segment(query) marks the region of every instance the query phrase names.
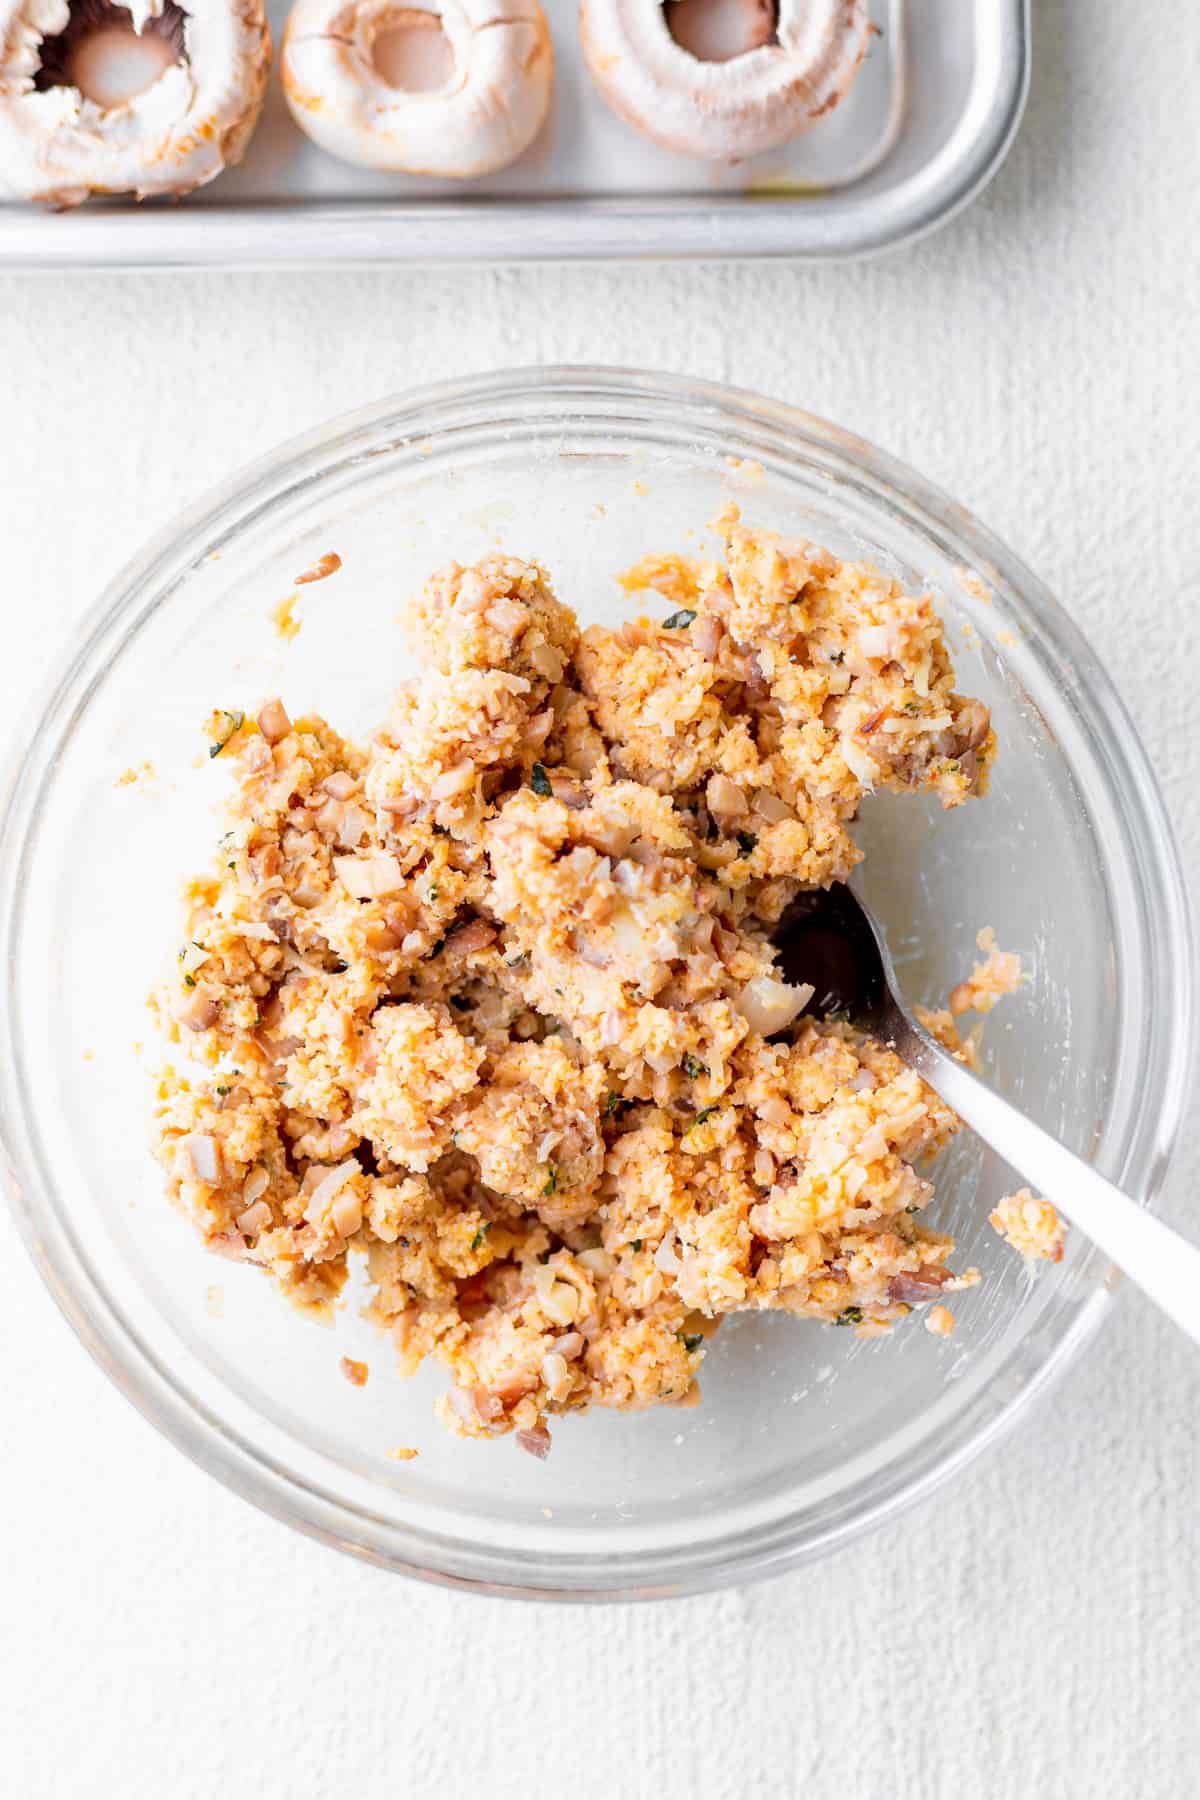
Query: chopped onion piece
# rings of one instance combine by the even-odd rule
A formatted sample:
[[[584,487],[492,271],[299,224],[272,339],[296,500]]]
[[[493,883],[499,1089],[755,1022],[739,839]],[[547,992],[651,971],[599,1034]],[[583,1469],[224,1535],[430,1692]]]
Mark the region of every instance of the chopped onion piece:
[[[794,987],[771,976],[757,976],[742,989],[737,1002],[739,1010],[751,1028],[765,1036],[772,1036],[785,1028],[797,1017],[812,998],[814,990],[810,984]]]
[[[580,1251],[575,1259],[594,1276],[603,1277],[611,1275],[615,1265],[612,1256],[600,1246]]]
[[[242,1199],[247,1207],[252,1206],[265,1192],[269,1184],[269,1177],[267,1169],[259,1164],[248,1175],[242,1189]]]
[[[333,860],[335,872],[346,891],[354,898],[365,899],[385,897],[402,891],[405,883],[404,873],[397,857],[387,853],[380,853],[372,856],[335,856]]]
[[[341,820],[335,829],[338,844],[343,848],[350,849],[357,845],[370,829],[371,819],[362,807],[348,804],[343,806]]]
[[[271,1210],[266,1201],[260,1200],[246,1209],[238,1215],[236,1221],[239,1231],[247,1236],[257,1236],[271,1224]]]
[[[879,777],[880,771],[878,765],[871,756],[848,735],[843,735],[839,746],[843,759],[851,773],[867,788],[872,788]]]
[[[549,1264],[538,1264],[533,1271],[533,1286],[538,1299],[543,1301],[547,1299],[557,1278],[555,1270]]]
[[[436,800],[443,800],[451,798],[472,787],[476,779],[477,772],[474,764],[467,760],[453,766],[434,779],[430,788],[431,797]]]
[[[210,952],[194,942],[189,942],[184,948],[178,959],[179,965],[185,976],[192,974],[209,959]]]
[[[899,621],[891,620],[880,624],[865,624],[858,629],[857,648],[862,655],[870,659],[892,659],[903,655],[903,639]]]
[[[555,1281],[548,1295],[542,1297],[542,1306],[547,1315],[556,1325],[567,1326],[573,1324],[578,1314],[579,1304],[579,1296],[575,1287],[566,1282]]]
[[[655,1266],[664,1273],[677,1274],[681,1266],[678,1256],[674,1235],[670,1233],[655,1250],[653,1259]]]
[[[351,1158],[331,1170],[319,1179],[312,1191],[304,1215],[306,1222],[315,1225],[340,1190],[360,1169],[357,1159]]]
[[[215,1138],[207,1133],[192,1132],[180,1139],[180,1147],[186,1154],[190,1162],[194,1179],[212,1185],[219,1183],[221,1176],[221,1164],[219,1147]]]

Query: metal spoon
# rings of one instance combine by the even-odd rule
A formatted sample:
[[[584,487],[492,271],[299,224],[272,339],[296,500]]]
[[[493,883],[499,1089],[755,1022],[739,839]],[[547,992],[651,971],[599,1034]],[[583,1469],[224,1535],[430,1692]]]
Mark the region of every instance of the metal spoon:
[[[868,908],[843,884],[834,884],[829,890],[802,896],[783,916],[774,934],[782,974],[791,984],[812,983],[816,993],[806,1010],[820,1017],[843,1010],[862,1028],[892,1047],[969,1126],[1040,1194],[1046,1197],[1196,1341],[1200,1343],[1200,1250],[1143,1208],[970,1072],[923,1029],[902,1000],[884,930]]]

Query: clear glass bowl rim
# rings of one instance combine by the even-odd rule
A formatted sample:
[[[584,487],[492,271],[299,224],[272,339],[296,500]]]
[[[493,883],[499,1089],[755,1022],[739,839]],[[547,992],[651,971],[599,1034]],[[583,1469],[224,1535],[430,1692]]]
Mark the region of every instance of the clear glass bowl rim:
[[[1157,1094],[1120,1150],[1124,1169],[1137,1168],[1139,1196],[1153,1205],[1179,1132],[1189,1091],[1193,1048],[1194,957],[1190,913],[1178,851],[1156,779],[1122,702],[1083,636],[1033,572],[962,507],[902,463],[850,433],[800,409],[719,383],[623,368],[567,365],[519,368],[424,386],[328,421],[238,471],[179,515],[115,576],[77,629],[76,644],[20,732],[0,826],[0,967],[4,967],[6,1004],[0,1005],[0,1132],[5,1182],[21,1234],[47,1287],[88,1351],[138,1409],[194,1461],[247,1500],[311,1536],[376,1564],[445,1585],[528,1598],[631,1599],[699,1592],[763,1577],[829,1552],[921,1500],[1001,1436],[1081,1351],[1110,1309],[1110,1295],[1097,1290],[1047,1348],[1036,1377],[992,1417],[938,1455],[928,1449],[904,1475],[831,1524],[806,1531],[798,1518],[694,1553],[681,1544],[628,1567],[618,1561],[560,1553],[507,1558],[484,1547],[465,1574],[449,1567],[435,1534],[399,1525],[299,1481],[197,1404],[155,1353],[128,1328],[116,1298],[99,1285],[54,1204],[53,1188],[35,1146],[21,1093],[22,1055],[13,1027],[12,991],[25,863],[34,846],[39,799],[53,775],[60,750],[122,646],[210,552],[248,529],[285,495],[292,499],[347,462],[452,430],[458,443],[495,432],[497,420],[595,418],[612,426],[686,420],[768,446],[774,462],[817,462],[886,505],[986,578],[992,572],[1027,616],[1029,646],[1060,687],[1068,685],[1140,869],[1154,959],[1152,996],[1158,1019],[1145,1091]]]

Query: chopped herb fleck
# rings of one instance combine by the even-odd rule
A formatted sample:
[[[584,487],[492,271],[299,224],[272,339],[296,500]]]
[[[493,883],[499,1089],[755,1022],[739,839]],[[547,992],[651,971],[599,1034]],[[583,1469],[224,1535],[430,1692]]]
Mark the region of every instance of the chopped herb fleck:
[[[635,1253],[640,1253],[643,1246],[643,1241],[641,1238],[637,1238],[631,1241],[631,1247]]]
[[[702,1333],[684,1333],[679,1334],[685,1348],[689,1353],[693,1353],[703,1345],[704,1338]]]
[[[532,767],[531,776],[531,786],[534,792],[542,797],[552,797],[553,791],[552,786],[544,766],[539,762],[535,762]]]
[[[850,1020],[849,1010],[844,1008],[835,1008],[828,1011],[824,1015],[826,1022],[848,1024]]]
[[[217,715],[218,721],[217,729],[219,734],[215,742],[210,745],[209,753],[210,759],[218,756],[228,743],[244,723],[244,713],[240,711],[222,711]]]
[[[836,665],[841,665],[844,661],[844,652],[840,650],[835,650],[830,653],[829,660]]]
[[[622,1097],[617,1091],[609,1091],[606,1096],[604,1107],[604,1116],[611,1116],[621,1104]]]
[[[437,883],[431,885],[428,891],[428,901],[431,905],[437,902],[439,891]]]
[[[902,709],[905,714],[911,717],[917,715],[919,711],[918,703],[914,700],[910,700],[905,702]]]
[[[739,860],[750,857],[757,845],[758,839],[756,834],[740,830],[737,834]]]
[[[849,1326],[861,1323],[863,1316],[861,1308],[857,1306],[852,1306],[843,1310],[838,1316],[834,1322],[836,1326]]]
[[[912,1215],[918,1213],[921,1209],[917,1203],[906,1207],[905,1209],[906,1213]]]
[[[195,977],[189,973],[184,975],[184,986],[190,989],[196,986]]]
[[[217,1085],[215,1089],[216,1094],[220,1097],[226,1097],[231,1090],[228,1085]]]
[[[689,1131],[701,1125],[709,1119],[719,1108],[713,1104],[698,1111],[688,1128]]]
[[[469,1248],[472,1252],[477,1251],[482,1245],[492,1227],[491,1222],[487,1220],[474,1234]]]
[[[444,934],[434,944],[429,952],[429,956],[431,960],[440,955],[444,948],[447,940]]]
[[[684,629],[690,626],[697,616],[694,609],[683,608],[675,612],[663,621],[663,629]]]
[[[555,1164],[549,1164],[546,1179],[541,1191],[543,1197],[548,1197],[555,1193],[558,1185],[558,1172]]]
[[[683,1060],[683,1070],[690,1080],[697,1080],[708,1073],[707,1067],[694,1056],[689,1053]]]

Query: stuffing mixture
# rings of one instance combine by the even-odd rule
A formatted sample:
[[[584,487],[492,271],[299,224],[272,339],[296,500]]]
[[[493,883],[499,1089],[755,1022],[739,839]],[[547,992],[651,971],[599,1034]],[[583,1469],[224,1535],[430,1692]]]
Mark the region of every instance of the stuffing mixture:
[[[1021,1255],[1030,1260],[1044,1259],[1054,1262],[1060,1261],[1063,1254],[1064,1227],[1053,1205],[1043,1199],[1037,1199],[1027,1187],[1002,1200],[990,1215],[989,1222]]]
[[[957,1129],[953,1114],[894,1053],[845,1022],[800,1016],[812,993],[777,974],[770,933],[798,892],[847,878],[861,856],[850,829],[868,790],[932,791],[950,808],[983,791],[996,746],[986,707],[957,693],[942,627],[928,596],[910,594],[876,568],[742,526],[732,507],[717,522],[726,550],[720,565],[657,557],[626,579],[678,603],[665,619],[582,631],[540,567],[500,554],[434,575],[412,608],[427,674],[401,688],[383,725],[364,743],[270,699],[255,715],[220,711],[209,720],[210,754],[230,766],[236,783],[213,871],[191,882],[168,1028],[193,1054],[159,1081],[156,1143],[172,1191],[220,1253],[262,1267],[297,1304],[327,1313],[346,1281],[350,1255],[365,1256],[374,1316],[409,1369],[434,1356],[454,1378],[439,1407],[453,1431],[474,1437],[517,1431],[523,1448],[545,1455],[550,1414],[692,1402],[707,1342],[725,1314],[769,1307],[874,1336],[925,1304],[935,1333],[954,1327],[944,1299],[978,1277],[950,1270],[951,1239],[921,1223],[934,1191],[925,1166]],[[953,1009],[980,1008],[1019,977],[989,942]]]

